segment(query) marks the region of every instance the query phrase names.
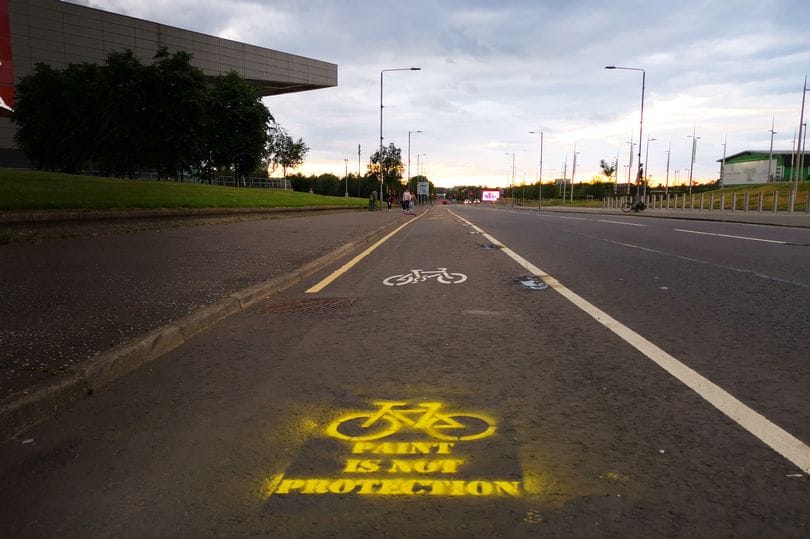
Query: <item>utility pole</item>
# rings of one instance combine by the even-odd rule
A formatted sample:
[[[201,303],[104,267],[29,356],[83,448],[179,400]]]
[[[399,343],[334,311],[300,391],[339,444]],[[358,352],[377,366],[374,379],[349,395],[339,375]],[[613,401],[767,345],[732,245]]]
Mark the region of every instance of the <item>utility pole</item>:
[[[774,130],[774,118],[772,115],[772,126],[769,131],[771,135],[770,140],[769,158],[768,169],[768,182],[773,182],[774,180],[772,174],[772,168],[773,146],[773,138],[776,133]]]
[[[692,143],[691,162],[689,170],[689,185],[688,192],[691,196],[692,192],[693,174],[694,163],[696,154],[696,141],[702,137],[695,137],[695,128],[693,128],[693,135],[686,138],[692,138]]]
[[[665,189],[665,196],[668,196],[668,184],[670,164],[671,150],[671,139],[670,139],[667,152],[666,178]]]
[[[725,185],[724,181],[725,179],[724,175],[725,169],[726,160],[727,140],[727,134],[724,135],[723,152],[723,157],[721,166],[720,181],[721,186]]]

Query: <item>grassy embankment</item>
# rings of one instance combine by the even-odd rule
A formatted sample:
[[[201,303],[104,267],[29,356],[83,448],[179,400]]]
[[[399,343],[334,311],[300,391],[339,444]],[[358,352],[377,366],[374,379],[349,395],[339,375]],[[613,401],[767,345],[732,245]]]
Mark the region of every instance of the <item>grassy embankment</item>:
[[[365,199],[324,196],[298,192],[269,189],[225,187],[167,181],[162,182],[92,177],[26,170],[0,169],[0,211],[17,212],[59,210],[101,211],[108,210],[153,209],[239,208],[299,208],[316,206],[365,207],[369,203]]]

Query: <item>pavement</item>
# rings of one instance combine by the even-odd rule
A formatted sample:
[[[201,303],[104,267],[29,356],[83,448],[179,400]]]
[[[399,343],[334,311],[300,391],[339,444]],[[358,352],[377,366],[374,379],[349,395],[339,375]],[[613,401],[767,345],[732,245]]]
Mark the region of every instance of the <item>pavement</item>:
[[[396,210],[377,212],[362,211],[273,213],[257,219],[240,214],[227,220],[221,215],[181,221],[151,219],[149,215],[123,215],[125,222],[106,214],[104,222],[66,217],[59,219],[58,232],[35,242],[0,245],[0,293],[4,299],[0,314],[0,441],[18,437],[28,428],[105,385],[111,381],[185,343],[188,339],[260,300],[280,292],[363,245],[369,244],[408,218]],[[647,210],[632,217],[730,221],[769,225],[810,227],[810,215],[802,213],[707,212],[684,210]],[[539,211],[624,215],[619,209],[547,207]],[[521,211],[538,211],[535,207],[514,207]]]

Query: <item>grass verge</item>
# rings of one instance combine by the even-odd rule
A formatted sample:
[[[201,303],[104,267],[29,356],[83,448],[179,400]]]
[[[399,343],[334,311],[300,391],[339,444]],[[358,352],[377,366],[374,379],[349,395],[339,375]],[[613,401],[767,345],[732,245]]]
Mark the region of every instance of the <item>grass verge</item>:
[[[226,187],[168,181],[149,181],[94,177],[38,171],[0,168],[0,211],[81,210],[171,209],[188,208],[265,208],[327,206],[344,207],[363,207],[369,203],[365,199],[325,196],[306,193],[268,189]]]

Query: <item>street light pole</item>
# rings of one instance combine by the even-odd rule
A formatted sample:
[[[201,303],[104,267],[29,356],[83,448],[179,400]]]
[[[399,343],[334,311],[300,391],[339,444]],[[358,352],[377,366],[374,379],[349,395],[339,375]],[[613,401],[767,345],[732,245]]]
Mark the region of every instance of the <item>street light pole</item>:
[[[345,196],[347,199],[349,195],[348,190],[348,158],[344,158],[345,166]]]
[[[383,91],[384,73],[394,71],[417,71],[422,69],[418,67],[411,67],[409,68],[398,68],[384,69],[380,71],[380,143],[378,161],[379,166],[380,184],[379,195],[378,199],[380,202],[380,210],[382,210],[383,175],[383,108]]]
[[[727,150],[727,134],[724,135],[723,152],[723,156],[721,166],[720,181],[720,185],[723,186],[726,184],[724,183],[725,177],[726,156]]]
[[[658,139],[648,137],[650,136],[648,134],[646,145],[644,165],[645,164],[643,171],[644,171],[643,195],[646,200],[647,188],[647,179],[649,175],[649,146],[650,142],[656,141]]]
[[[688,192],[691,196],[692,192],[693,176],[693,171],[696,152],[696,141],[702,137],[695,137],[695,130],[693,127],[693,135],[686,137],[688,138],[692,138],[692,146],[691,159],[689,171],[689,185]]]
[[[629,162],[628,166],[627,183],[627,192],[628,196],[630,195],[631,175],[633,163],[633,147],[637,145],[637,144],[633,142],[632,133],[631,136],[631,140],[625,143],[630,144]]]
[[[577,156],[580,152],[576,152],[576,143],[575,141],[573,154],[572,173],[571,181],[570,196],[571,203],[573,206],[574,192],[574,184],[576,169]]]
[[[642,172],[641,151],[640,144],[643,139],[643,124],[644,104],[646,80],[646,72],[643,68],[621,67],[612,65],[610,66],[605,66],[605,69],[616,70],[614,69],[637,71],[642,71],[642,77],[641,107],[640,116],[639,143],[638,162],[638,166],[636,186],[637,186],[635,200],[637,203],[639,199],[639,182],[641,179]]]
[[[543,131],[537,130],[539,131],[529,131],[530,134],[540,134],[540,147],[539,170],[539,181],[538,204],[539,209],[542,205],[542,184],[543,162]]]
[[[668,149],[666,153],[667,153],[666,177],[665,190],[665,196],[668,196],[668,183],[670,166],[671,148],[671,139],[670,138]]]
[[[514,192],[515,170],[515,152],[506,152],[506,155],[512,155],[512,168],[511,173],[512,171],[510,187],[511,202],[511,206],[514,207]]]
[[[408,180],[407,184],[410,189],[411,173],[411,133],[422,133],[421,129],[416,131],[408,131]]]
[[[768,182],[773,182],[772,171],[772,167],[773,145],[773,138],[776,133],[774,130],[774,118],[772,115],[772,126],[769,131],[771,134],[770,140],[769,159],[768,178]]]

